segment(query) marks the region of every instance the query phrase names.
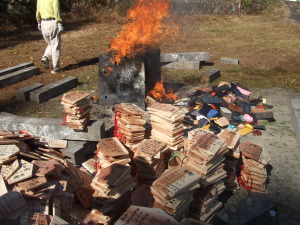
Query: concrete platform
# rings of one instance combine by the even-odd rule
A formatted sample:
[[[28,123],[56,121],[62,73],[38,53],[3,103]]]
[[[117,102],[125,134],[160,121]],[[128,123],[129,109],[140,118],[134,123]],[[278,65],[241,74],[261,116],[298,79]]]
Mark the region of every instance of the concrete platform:
[[[268,199],[267,199],[265,194],[253,193],[245,199],[242,200],[233,205],[229,208],[226,208],[217,213],[218,217],[228,224],[229,225],[239,225],[248,224],[251,220],[260,216],[267,212],[275,206],[273,202]],[[256,224],[254,223],[249,223],[252,224]]]
[[[296,98],[291,100],[290,108],[291,116],[291,121],[295,132],[299,147],[300,149],[300,98]]]
[[[13,131],[25,130],[37,136],[47,136],[52,137],[58,139],[72,140],[91,141],[99,141],[103,136],[105,132],[105,126],[104,122],[99,120],[95,121],[90,121],[87,128],[87,132],[77,132],[69,128],[65,125],[61,125],[63,119],[51,118],[43,118],[23,117],[4,112],[0,112],[0,129],[4,129],[8,130]]]

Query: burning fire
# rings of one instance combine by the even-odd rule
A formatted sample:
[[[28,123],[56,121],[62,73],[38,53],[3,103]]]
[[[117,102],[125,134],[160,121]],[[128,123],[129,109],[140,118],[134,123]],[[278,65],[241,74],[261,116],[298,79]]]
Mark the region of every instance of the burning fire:
[[[148,47],[154,47],[158,46],[161,41],[169,37],[174,38],[178,32],[178,28],[174,26],[172,30],[167,26],[163,22],[164,18],[169,17],[169,10],[170,0],[136,0],[135,4],[132,9],[130,9],[128,13],[127,18],[129,22],[123,28],[116,38],[112,39],[109,51],[115,52],[115,56],[114,60],[118,65],[123,57],[133,57],[137,53],[144,53]]]
[[[157,82],[153,90],[149,91],[148,95],[153,98],[160,102],[171,102],[177,100],[178,98],[176,94],[174,94],[172,89],[169,89],[167,92],[165,89],[163,82]]]

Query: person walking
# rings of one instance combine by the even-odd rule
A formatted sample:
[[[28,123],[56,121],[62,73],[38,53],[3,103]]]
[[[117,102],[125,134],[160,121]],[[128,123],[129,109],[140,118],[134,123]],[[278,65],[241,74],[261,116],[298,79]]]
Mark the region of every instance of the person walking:
[[[61,34],[64,30],[60,13],[60,5],[59,0],[37,0],[36,19],[38,23],[38,29],[41,30],[44,39],[48,45],[41,60],[43,67],[49,69],[49,60],[52,59],[52,69],[51,73],[54,74],[61,72],[60,63],[61,41]]]

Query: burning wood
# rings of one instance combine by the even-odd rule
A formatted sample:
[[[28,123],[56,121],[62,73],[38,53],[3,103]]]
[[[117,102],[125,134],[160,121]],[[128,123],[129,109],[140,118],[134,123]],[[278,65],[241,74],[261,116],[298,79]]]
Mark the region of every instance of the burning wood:
[[[164,103],[172,103],[176,100],[178,99],[177,95],[173,93],[173,90],[171,89],[166,90],[164,86],[163,82],[157,82],[153,90],[149,91],[148,95],[158,101]]]

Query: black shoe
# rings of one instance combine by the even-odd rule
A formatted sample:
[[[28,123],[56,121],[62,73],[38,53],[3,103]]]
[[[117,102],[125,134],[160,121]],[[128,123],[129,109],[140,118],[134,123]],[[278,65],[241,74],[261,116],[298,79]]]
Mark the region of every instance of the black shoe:
[[[44,55],[41,61],[42,64],[44,68],[49,69],[49,58],[45,56]]]

